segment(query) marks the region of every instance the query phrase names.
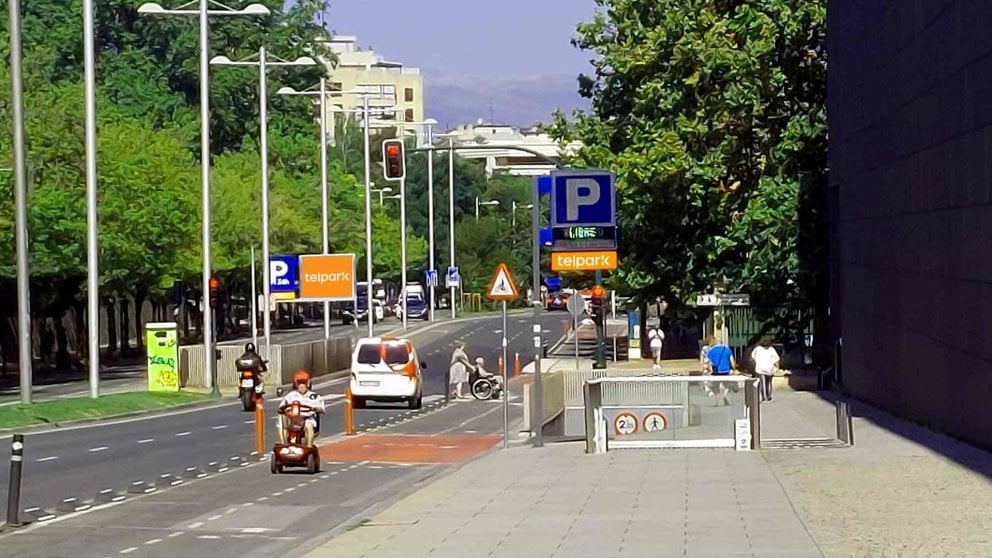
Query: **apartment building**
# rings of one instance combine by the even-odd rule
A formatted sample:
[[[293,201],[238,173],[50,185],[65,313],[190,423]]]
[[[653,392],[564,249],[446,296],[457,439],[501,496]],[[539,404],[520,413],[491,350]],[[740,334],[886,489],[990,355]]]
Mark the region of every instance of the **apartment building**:
[[[333,90],[348,91],[356,90],[368,93],[373,119],[377,121],[418,122],[424,121],[423,83],[419,68],[406,67],[401,63],[386,60],[370,49],[363,49],[358,46],[356,36],[336,35],[324,40],[328,47],[338,58],[336,65],[328,64],[328,87]],[[330,99],[328,119],[331,123],[342,114],[353,114],[362,106],[362,97],[357,95],[344,95]]]

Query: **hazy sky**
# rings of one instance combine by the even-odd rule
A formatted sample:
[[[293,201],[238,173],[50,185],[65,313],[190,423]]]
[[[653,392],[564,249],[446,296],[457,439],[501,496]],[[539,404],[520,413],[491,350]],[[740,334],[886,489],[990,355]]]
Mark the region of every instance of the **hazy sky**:
[[[496,97],[496,111],[513,121],[507,123],[521,125],[545,118],[556,105],[565,109],[584,104],[576,93],[575,76],[589,70],[589,55],[570,45],[577,23],[591,19],[595,8],[595,0],[332,0],[327,15],[328,28],[342,35],[358,35],[361,47],[370,47],[386,59],[421,68],[424,74],[428,111],[443,121],[468,121],[488,116],[490,103]],[[513,91],[512,100],[500,99],[498,94],[486,94],[501,89],[501,82],[505,82],[505,91]],[[532,101],[520,95],[521,88],[525,94],[531,86],[538,98]],[[546,78],[547,89],[536,91],[542,81],[533,78]],[[481,92],[477,95],[465,91],[466,87]],[[459,87],[446,89],[446,84]],[[520,82],[532,84],[521,87]]]
[[[362,45],[372,47],[385,57],[435,73],[488,77],[494,72],[507,77],[527,77],[559,73],[576,74],[587,67],[585,63],[589,56],[572,47],[570,43],[577,23],[591,19],[595,5],[594,0],[331,0],[327,20],[330,28],[341,34],[358,35]]]

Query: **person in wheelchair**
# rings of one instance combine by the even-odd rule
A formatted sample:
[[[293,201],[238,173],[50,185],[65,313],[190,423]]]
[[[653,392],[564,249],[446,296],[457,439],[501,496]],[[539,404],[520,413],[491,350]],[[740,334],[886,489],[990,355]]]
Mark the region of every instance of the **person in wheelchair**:
[[[495,382],[502,390],[503,386],[503,381],[501,376],[493,373],[488,372],[485,368],[485,363],[483,357],[477,357],[475,361],[476,366],[474,372],[476,378],[483,378]]]
[[[280,403],[279,410],[284,411],[295,402],[299,402],[302,407],[301,415],[304,419],[304,427],[306,434],[306,442],[308,447],[312,447],[316,436],[319,432],[319,415],[325,412],[325,405],[323,399],[311,390],[311,382],[309,373],[299,370],[293,377],[293,390],[286,394]],[[287,430],[290,426],[290,420],[280,413],[279,418],[279,434],[281,443],[287,444]]]

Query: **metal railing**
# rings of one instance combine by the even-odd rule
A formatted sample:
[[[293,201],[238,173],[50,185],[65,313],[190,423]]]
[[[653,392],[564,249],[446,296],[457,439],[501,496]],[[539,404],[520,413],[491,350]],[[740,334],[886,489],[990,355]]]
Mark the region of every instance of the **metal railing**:
[[[605,453],[608,449],[687,448],[717,448],[760,449],[760,410],[756,379],[742,376],[628,376],[592,378],[584,382],[584,424],[587,453]]]
[[[261,346],[258,350],[263,359],[268,360],[268,371],[264,380],[269,384],[282,385],[290,383],[293,373],[299,370],[306,370],[315,377],[347,369],[350,365],[353,340],[347,337],[327,340],[326,345],[324,340],[282,345]],[[185,387],[206,387],[206,372],[202,345],[180,347],[179,358],[180,386]],[[237,359],[244,352],[241,346],[216,346],[221,356],[217,364],[218,387],[236,387],[239,379],[235,364]]]

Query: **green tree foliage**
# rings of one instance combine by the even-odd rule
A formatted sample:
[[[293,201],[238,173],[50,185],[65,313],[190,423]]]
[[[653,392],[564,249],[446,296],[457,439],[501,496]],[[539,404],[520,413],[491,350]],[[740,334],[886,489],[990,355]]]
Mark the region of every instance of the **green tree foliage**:
[[[824,317],[827,291],[825,207],[826,147],[825,95],[826,89],[825,0],[596,0],[602,9],[591,23],[580,24],[575,45],[596,55],[593,76],[579,76],[579,92],[592,100],[592,113],[577,113],[571,121],[557,114],[555,132],[559,138],[581,140],[585,145],[574,164],[610,168],[617,172],[620,191],[621,267],[614,279],[646,300],[660,295],[682,303],[726,277],[729,289],[747,292],[769,324],[788,324],[798,310],[813,306]]]

